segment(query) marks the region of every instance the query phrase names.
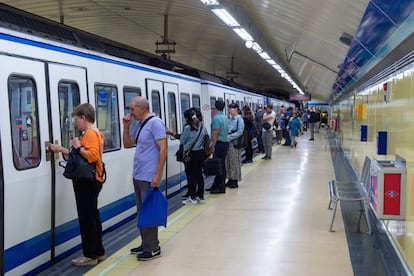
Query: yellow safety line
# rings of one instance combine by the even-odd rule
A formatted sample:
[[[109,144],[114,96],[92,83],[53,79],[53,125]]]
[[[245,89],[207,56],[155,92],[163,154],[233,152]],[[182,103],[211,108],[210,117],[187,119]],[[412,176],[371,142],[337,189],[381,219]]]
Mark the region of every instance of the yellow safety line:
[[[138,261],[137,262],[136,255],[130,254],[130,249],[140,244],[141,244],[141,237],[138,237],[132,241],[100,263],[83,275],[87,276],[98,275],[96,276],[112,275],[128,275],[144,262]],[[221,196],[217,195],[206,195],[206,199],[204,204],[190,205],[185,205],[168,216],[167,228],[159,227],[159,235],[160,245],[163,245],[178,233],[195,218],[197,217],[216,201]],[[257,155],[254,162],[247,166],[242,166],[242,177],[246,176],[262,162],[261,156]],[[279,150],[280,146],[273,147],[273,151]]]

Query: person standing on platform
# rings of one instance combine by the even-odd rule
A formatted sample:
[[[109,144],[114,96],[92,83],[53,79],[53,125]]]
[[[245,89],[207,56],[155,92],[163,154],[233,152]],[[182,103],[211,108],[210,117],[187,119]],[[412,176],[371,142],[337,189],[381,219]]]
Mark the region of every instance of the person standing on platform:
[[[256,135],[256,130],[254,124],[254,114],[250,107],[246,105],[246,106],[243,107],[243,120],[246,127],[248,131],[248,138],[247,145],[245,149],[245,160],[241,163],[252,163],[253,161],[253,152],[252,141],[253,139]]]
[[[308,119],[310,127],[310,138],[309,140],[313,141],[314,139],[314,132],[316,120],[316,114],[313,108],[313,107],[309,110],[308,115]]]
[[[150,113],[149,106],[149,102],[143,97],[139,96],[132,99],[129,104],[131,112],[123,117],[123,139],[124,147],[128,148],[136,145],[133,169],[133,180],[138,214],[149,186],[155,188],[160,186],[162,178],[164,166],[167,159],[167,139],[166,128],[161,119]],[[140,229],[142,244],[139,246],[130,250],[131,254],[137,254],[137,259],[144,261],[153,259],[161,256],[161,250],[159,246],[158,233],[158,227],[150,227]],[[129,132],[129,127],[131,123],[131,117],[134,117],[138,122],[137,127],[131,135]]]
[[[262,136],[265,154],[265,156],[261,158],[265,160],[270,160],[272,156],[272,149],[273,131],[273,127],[267,130],[264,127],[262,130]],[[273,126],[276,118],[276,114],[273,110],[273,106],[269,104],[269,105],[266,106],[266,112],[263,116],[263,123],[266,122],[270,124],[270,126]]]
[[[171,135],[175,137],[179,136],[180,143],[183,147],[183,152],[189,152],[189,161],[184,163],[188,186],[188,196],[181,202],[184,204],[190,204],[204,203],[204,181],[202,173],[202,165],[204,161],[204,152],[203,145],[204,137],[207,132],[202,123],[198,118],[194,109],[189,109],[184,112],[184,118],[186,123],[181,134],[180,135],[176,134],[170,130],[167,130],[167,134]]]
[[[300,129],[301,127],[301,123],[299,119],[298,115],[296,111],[293,111],[291,120],[290,120],[289,124],[289,128],[291,140],[291,146],[292,148],[297,146],[297,141],[299,134]]]
[[[229,105],[229,112],[230,116],[228,124],[229,124],[229,132],[228,136],[229,144],[229,149],[226,158],[226,170],[228,181],[226,184],[229,188],[238,188],[238,181],[241,181],[241,149],[235,148],[233,142],[237,140],[243,133],[244,129],[244,123],[243,119],[240,115],[240,110],[238,104],[234,103]]]
[[[87,102],[76,107],[72,112],[73,120],[73,124],[83,133],[79,138],[75,137],[72,142],[72,147],[80,152],[80,154],[90,162],[96,162],[96,168],[97,172],[94,180],[87,181],[73,180],[73,184],[79,221],[80,231],[82,243],[83,256],[72,260],[72,265],[77,266],[97,265],[98,261],[102,261],[106,259],[105,251],[102,242],[102,226],[99,213],[98,204],[98,196],[103,186],[104,179],[102,178],[103,170],[102,156],[103,150],[103,134],[94,126],[95,118],[95,108]],[[62,152],[62,154],[69,155],[70,150],[59,145],[54,144],[50,144],[49,147],[53,152]]]
[[[225,106],[224,101],[218,99],[215,103],[215,107],[217,110],[217,112],[213,119],[211,123],[212,145],[214,146],[213,158],[220,158],[222,161],[222,168],[223,174],[215,176],[214,182],[210,188],[206,190],[213,194],[225,193],[226,168],[225,163],[226,156],[229,148],[228,137],[227,139],[228,131],[228,120],[223,111]]]
[[[288,128],[290,120],[291,120],[293,109],[292,107],[289,107],[284,115],[284,119],[285,129],[284,133],[285,139],[285,143],[282,145],[286,146],[290,146],[291,144],[290,132]]]
[[[256,129],[257,134],[258,152],[260,153],[264,153],[264,150],[262,136],[262,130],[263,116],[265,112],[263,110],[263,105],[259,104],[258,109],[255,115]]]

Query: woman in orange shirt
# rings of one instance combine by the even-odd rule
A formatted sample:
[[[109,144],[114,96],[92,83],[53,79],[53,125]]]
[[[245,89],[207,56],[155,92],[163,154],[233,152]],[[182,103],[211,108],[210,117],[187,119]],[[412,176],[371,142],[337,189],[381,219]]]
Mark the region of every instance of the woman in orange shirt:
[[[98,196],[102,188],[104,180],[102,177],[103,167],[102,159],[103,147],[103,134],[94,126],[95,118],[95,110],[92,105],[85,103],[76,107],[72,113],[73,123],[83,134],[79,137],[75,137],[72,142],[72,147],[80,150],[80,154],[87,159],[89,163],[96,162],[96,173],[95,180],[89,181],[79,181],[73,180],[73,184],[80,227],[81,238],[82,242],[83,256],[76,259],[72,260],[72,265],[79,266],[96,265],[100,261],[106,260],[105,251],[102,244],[102,225],[100,219],[98,207]],[[54,152],[61,152],[67,156],[70,150],[59,145],[52,144],[48,147]]]

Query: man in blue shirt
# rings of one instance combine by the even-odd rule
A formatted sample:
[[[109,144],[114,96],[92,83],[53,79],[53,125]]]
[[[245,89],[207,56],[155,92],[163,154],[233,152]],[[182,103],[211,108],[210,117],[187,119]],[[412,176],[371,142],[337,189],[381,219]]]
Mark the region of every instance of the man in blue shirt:
[[[222,159],[222,165],[223,175],[216,175],[213,184],[210,189],[206,189],[213,194],[225,193],[225,182],[226,176],[225,159],[229,148],[228,139],[228,120],[223,112],[225,105],[224,101],[218,99],[215,103],[215,107],[218,111],[211,122],[211,126],[212,142],[214,149],[213,157]]]
[[[144,98],[139,96],[131,99],[129,106],[131,113],[124,116],[123,121],[124,128],[123,131],[123,139],[124,147],[128,148],[135,145],[136,147],[134,159],[133,178],[137,208],[139,212],[147,190],[150,187],[159,187],[162,181],[163,169],[166,162],[168,149],[167,148],[167,139],[165,126],[161,119],[150,113],[149,108],[149,102]],[[161,250],[159,246],[158,233],[158,227],[150,227],[140,229],[142,244],[136,248],[131,249],[131,254],[137,254],[137,259],[144,261],[152,259],[161,256]],[[132,115],[138,122],[137,127],[130,136],[129,130]]]

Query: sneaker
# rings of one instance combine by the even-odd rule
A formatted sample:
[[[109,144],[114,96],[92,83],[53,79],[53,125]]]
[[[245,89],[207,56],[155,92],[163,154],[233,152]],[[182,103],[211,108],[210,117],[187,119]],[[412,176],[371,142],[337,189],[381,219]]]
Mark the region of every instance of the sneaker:
[[[159,246],[155,251],[149,252],[144,252],[138,255],[137,258],[138,260],[143,261],[147,261],[161,256],[161,250]]]
[[[139,246],[135,248],[130,249],[130,253],[133,254],[140,254],[144,252],[142,245]]]
[[[203,198],[197,197],[196,200],[198,204],[204,204],[205,203],[205,199]]]
[[[192,205],[197,204],[197,201],[193,199],[190,197],[186,198],[188,199],[182,201],[182,204],[188,205]]]

